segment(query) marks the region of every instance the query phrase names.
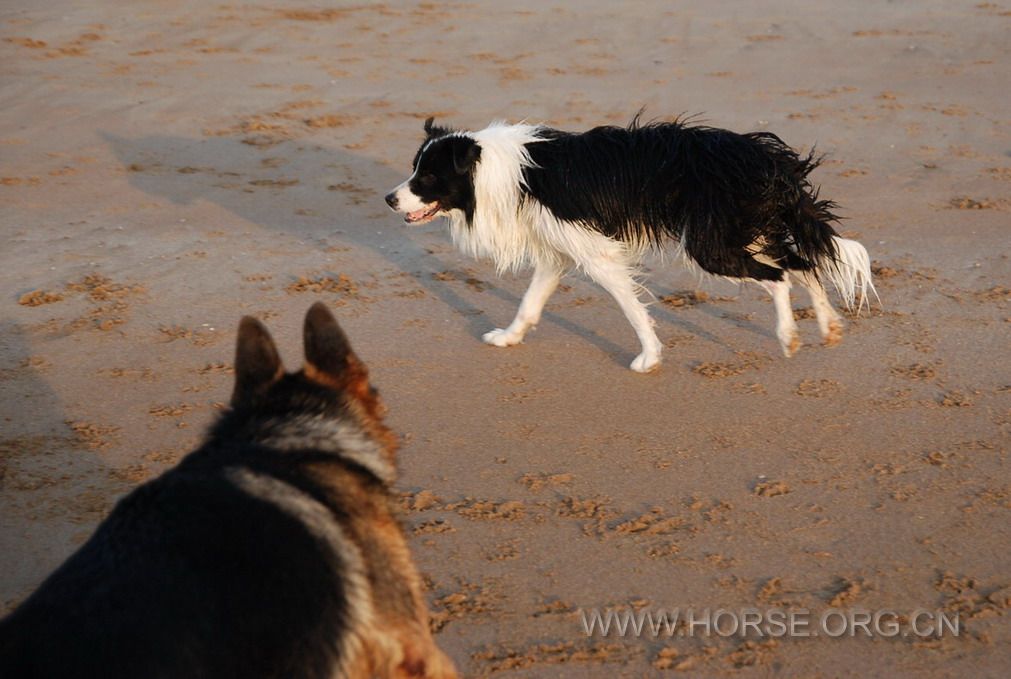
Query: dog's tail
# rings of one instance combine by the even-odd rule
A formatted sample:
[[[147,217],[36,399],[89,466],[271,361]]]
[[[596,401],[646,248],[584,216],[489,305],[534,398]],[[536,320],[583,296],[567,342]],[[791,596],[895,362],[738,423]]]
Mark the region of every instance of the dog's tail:
[[[870,306],[869,293],[878,298],[873,282],[869,255],[865,247],[857,241],[832,235],[832,243],[835,251],[833,256],[820,258],[816,271],[820,278],[829,280],[839,293],[846,308],[855,310],[859,313],[865,303]]]
[[[836,206],[832,201],[818,199],[817,190],[811,188],[805,176],[818,163],[813,155],[801,161],[802,168],[799,172],[804,191],[791,221],[790,233],[796,252],[821,281],[829,281],[836,288],[846,308],[860,311],[865,303],[870,306],[870,294],[879,299],[873,284],[870,259],[866,248],[859,242],[839,236],[830,224],[839,219],[832,211]]]
[[[815,222],[800,230],[802,234],[814,230],[820,232],[816,237],[805,242],[800,234],[794,233],[794,239],[799,251],[804,253],[803,259],[807,261],[815,274],[824,283],[829,281],[838,292],[845,307],[860,312],[866,303],[869,309],[871,295],[879,299],[873,284],[870,259],[866,248],[858,241],[841,237],[825,222]]]

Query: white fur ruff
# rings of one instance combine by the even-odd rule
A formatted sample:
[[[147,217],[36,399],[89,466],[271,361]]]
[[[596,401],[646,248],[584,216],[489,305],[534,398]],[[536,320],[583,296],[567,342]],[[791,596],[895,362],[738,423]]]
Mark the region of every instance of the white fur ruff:
[[[499,273],[522,270],[540,259],[536,235],[529,214],[525,219],[520,209],[524,182],[523,169],[533,164],[524,145],[538,140],[539,127],[528,125],[509,125],[498,122],[481,131],[462,133],[478,141],[481,147],[481,160],[474,174],[474,185],[476,208],[472,224],[468,225],[464,214],[456,209],[450,213],[450,231],[454,244],[464,253],[479,259],[492,259]]]
[[[562,269],[573,267],[585,270],[588,263],[601,257],[629,267],[644,254],[646,247],[616,241],[597,232],[558,218],[534,199],[523,197],[524,180],[523,169],[534,165],[524,145],[539,140],[542,127],[523,124],[511,125],[497,122],[482,131],[458,133],[473,138],[481,146],[481,159],[473,176],[476,207],[472,222],[468,224],[462,211],[454,210],[449,214],[451,235],[454,243],[463,253],[479,259],[491,259],[498,273],[519,271],[539,263]]]

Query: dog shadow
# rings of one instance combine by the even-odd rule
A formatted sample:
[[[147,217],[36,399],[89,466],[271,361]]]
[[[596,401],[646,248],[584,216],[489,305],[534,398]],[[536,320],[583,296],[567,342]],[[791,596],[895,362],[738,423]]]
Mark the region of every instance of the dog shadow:
[[[699,325],[686,318],[682,310],[677,311],[667,308],[659,302],[661,292],[657,291],[657,303],[652,306],[656,320],[680,327],[692,334],[702,338],[729,351],[738,351],[740,347],[734,345],[706,330]],[[767,340],[778,341],[771,326],[765,326],[735,314],[729,314],[719,306],[719,302],[705,301],[691,307],[691,311],[702,313],[722,323],[728,323],[736,328],[747,331]],[[676,291],[670,290],[666,295]]]
[[[97,524],[110,509],[112,500],[127,489],[126,485],[115,480],[110,469],[82,435],[84,423],[69,423],[60,398],[47,381],[46,374],[57,369],[43,356],[33,355],[28,331],[21,325],[9,321],[0,323],[0,386],[0,421],[4,422],[0,440],[0,574],[0,617],[8,612],[74,549],[90,525]],[[98,491],[105,487],[114,492]]]
[[[131,187],[181,206],[206,200],[269,232],[285,233],[308,242],[332,235],[350,246],[365,249],[381,257],[398,271],[411,275],[427,292],[467,320],[469,333],[476,338],[495,327],[506,327],[512,316],[492,324],[483,310],[457,294],[449,284],[435,279],[432,274],[464,265],[459,259],[443,258],[416,240],[415,232],[399,225],[400,218],[390,213],[383,200],[385,193],[403,180],[404,175],[375,160],[343,150],[290,140],[263,149],[231,137],[209,137],[198,139],[158,135],[130,138],[104,131],[101,136],[125,168]],[[555,312],[545,310],[544,319],[576,335],[619,361],[634,355],[629,347],[619,346]],[[334,228],[325,233],[309,220],[292,219],[281,214],[275,192],[256,190],[250,183],[286,182],[284,205],[297,205],[311,215],[334,215]],[[485,290],[515,308],[520,303],[517,295],[490,283]]]

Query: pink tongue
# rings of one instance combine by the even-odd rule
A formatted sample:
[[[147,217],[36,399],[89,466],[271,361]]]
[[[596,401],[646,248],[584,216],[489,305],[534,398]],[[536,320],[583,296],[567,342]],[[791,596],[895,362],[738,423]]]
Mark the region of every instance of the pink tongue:
[[[420,210],[408,213],[407,218],[411,221],[415,221],[423,217],[427,214],[428,210],[426,209],[422,209]]]

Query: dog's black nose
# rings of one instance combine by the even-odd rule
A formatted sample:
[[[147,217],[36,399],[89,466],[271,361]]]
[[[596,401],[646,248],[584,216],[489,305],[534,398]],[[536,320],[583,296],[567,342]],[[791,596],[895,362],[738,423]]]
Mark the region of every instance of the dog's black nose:
[[[397,209],[398,201],[395,192],[392,192],[385,196],[385,201],[391,208],[395,210]]]

